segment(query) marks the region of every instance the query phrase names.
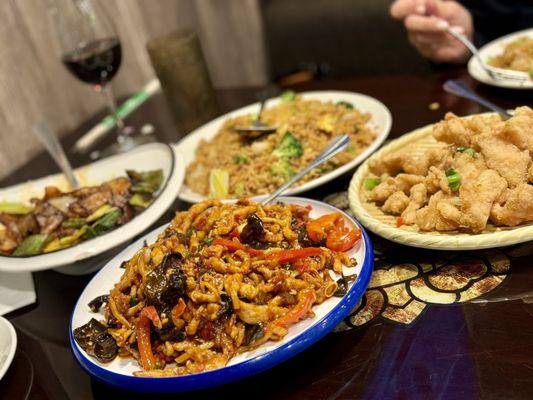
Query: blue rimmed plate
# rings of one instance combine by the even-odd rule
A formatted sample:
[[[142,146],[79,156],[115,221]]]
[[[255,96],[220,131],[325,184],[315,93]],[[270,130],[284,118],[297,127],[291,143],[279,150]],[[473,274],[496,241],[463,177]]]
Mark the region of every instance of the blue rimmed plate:
[[[120,278],[124,271],[120,268],[121,262],[130,258],[143,244],[145,240],[150,243],[155,241],[158,235],[166,226],[162,226],[131,245],[109,262],[91,281],[80,296],[73,312],[69,329],[70,344],[77,361],[88,374],[105,383],[133,391],[158,393],[179,392],[203,389],[227,383],[253,375],[273,367],[304,350],[323,337],[345,318],[363,294],[368,284],[373,267],[373,247],[366,233],[362,229],[362,239],[347,254],[357,260],[357,266],[348,273],[357,273],[357,278],[351,283],[345,296],[341,298],[331,298],[313,308],[316,317],[301,321],[290,327],[288,334],[279,342],[268,342],[256,349],[236,356],[223,368],[195,374],[171,377],[135,377],[133,371],[139,371],[140,367],[135,360],[118,357],[110,363],[104,364],[87,355],[75,341],[73,335],[74,329],[88,322],[91,318],[102,319],[104,315],[92,313],[87,305],[93,298],[108,292]],[[281,202],[313,207],[310,214],[314,218],[340,210],[321,202],[297,197],[282,197]],[[348,224],[362,228],[348,215],[343,213],[345,219]]]

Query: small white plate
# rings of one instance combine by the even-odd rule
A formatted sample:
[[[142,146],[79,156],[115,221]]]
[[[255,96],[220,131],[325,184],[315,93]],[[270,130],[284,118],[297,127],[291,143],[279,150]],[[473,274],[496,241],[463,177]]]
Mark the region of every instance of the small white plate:
[[[14,357],[17,345],[17,339],[16,332],[13,326],[9,321],[2,317],[0,317],[0,380],[2,379],[11,364]]]
[[[468,71],[471,76],[480,82],[490,85],[504,88],[519,89],[533,89],[533,80],[531,79],[525,82],[521,82],[510,80],[497,80],[491,77],[481,66],[475,57],[471,57],[468,63]],[[518,38],[518,37],[525,36],[533,37],[533,28],[531,28],[503,36],[485,45],[479,50],[480,56],[484,62],[488,62],[490,58],[502,53],[506,45]]]
[[[330,101],[334,102],[343,101],[351,103],[357,110],[370,114],[371,118],[368,123],[375,131],[377,135],[374,141],[360,154],[348,163],[328,173],[287,191],[286,195],[292,195],[304,192],[326,183],[352,169],[360,163],[380,146],[389,134],[392,122],[392,118],[389,110],[383,103],[367,95],[344,91],[312,91],[312,92],[297,93],[305,99],[312,99],[325,102]],[[194,161],[196,150],[201,140],[209,140],[216,136],[223,123],[229,118],[252,113],[258,111],[259,103],[254,103],[221,116],[195,130],[180,141],[177,145],[184,157],[186,167]],[[205,200],[206,196],[193,191],[184,184],[179,194],[179,198],[190,203],[196,203]],[[279,97],[268,100],[266,107],[272,107],[280,101]],[[253,197],[257,201],[267,195]],[[227,199],[231,201],[236,199]]]
[[[151,143],[134,148],[128,152],[107,158],[77,169],[75,173],[82,186],[99,184],[125,174],[125,169],[133,169],[141,171],[159,169],[163,170],[164,180],[158,195],[149,207],[140,214],[124,225],[105,234],[65,249],[49,253],[25,257],[18,257],[0,256],[0,271],[12,272],[33,271],[38,271],[76,263],[101,254],[114,248],[130,240],[153,224],[173,203],[181,187],[184,177],[185,171],[183,159],[179,153],[169,145],[160,143]],[[43,197],[45,187],[50,185],[57,186],[64,190],[68,190],[67,182],[61,173],[0,190],[0,200],[4,201],[27,202],[31,197]],[[75,269],[75,265],[69,267]],[[73,270],[73,274],[78,274]]]
[[[310,214],[312,218],[334,212],[341,212],[347,224],[362,229],[362,239],[346,253],[357,260],[357,265],[353,271],[357,274],[357,278],[349,286],[347,293],[341,298],[333,297],[312,308],[316,317],[303,320],[290,327],[288,333],[282,340],[275,342],[270,341],[252,351],[243,353],[233,358],[225,367],[201,373],[170,377],[136,377],[132,373],[141,369],[137,362],[130,358],[116,358],[112,362],[104,364],[87,355],[75,341],[72,330],[87,323],[91,318],[102,319],[104,314],[91,312],[87,304],[96,297],[109,292],[125,271],[119,267],[123,261],[129,259],[142,247],[144,241],[153,243],[166,226],[158,228],[132,244],[113,259],[92,279],[82,293],[74,309],[69,330],[70,343],[76,358],[84,370],[94,377],[109,384],[121,387],[131,391],[150,392],[179,392],[191,390],[203,389],[241,379],[265,370],[284,361],[302,351],[331,331],[352,309],[362,296],[368,284],[373,267],[373,252],[372,245],[366,233],[350,216],[331,206],[318,201],[294,197],[282,197],[278,199],[285,203],[312,207]]]

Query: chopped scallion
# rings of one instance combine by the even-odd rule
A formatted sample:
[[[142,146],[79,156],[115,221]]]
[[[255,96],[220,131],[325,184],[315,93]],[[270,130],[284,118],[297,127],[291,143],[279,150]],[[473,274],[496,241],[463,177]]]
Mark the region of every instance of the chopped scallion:
[[[461,178],[458,172],[453,169],[454,168],[449,168],[445,173],[448,180],[449,186],[452,191],[456,192],[459,190],[461,183]]]
[[[462,146],[457,148],[457,152],[464,153],[469,155],[473,157],[477,154],[475,150],[471,148],[463,147]]]
[[[370,191],[380,184],[380,179],[378,178],[366,178],[364,181],[364,186],[366,190]]]

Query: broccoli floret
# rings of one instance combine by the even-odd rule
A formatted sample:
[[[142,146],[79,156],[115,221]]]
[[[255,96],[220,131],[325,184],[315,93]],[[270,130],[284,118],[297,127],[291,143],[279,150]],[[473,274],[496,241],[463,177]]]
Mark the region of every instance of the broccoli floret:
[[[249,159],[246,155],[240,154],[236,154],[232,157],[233,163],[238,164],[244,164],[248,163]]]
[[[287,131],[283,137],[279,145],[273,152],[276,157],[283,158],[297,158],[302,156],[303,150],[301,142],[294,136],[293,136],[291,132]]]
[[[295,100],[296,98],[296,93],[293,91],[289,90],[282,93],[280,96],[281,99],[286,102],[291,102]]]
[[[282,183],[286,181],[292,177],[295,173],[289,162],[285,159],[281,159],[271,165],[271,172],[275,178],[279,181],[277,182]]]
[[[348,109],[354,109],[353,104],[350,103],[346,101],[339,101],[335,104],[338,106],[343,106]]]

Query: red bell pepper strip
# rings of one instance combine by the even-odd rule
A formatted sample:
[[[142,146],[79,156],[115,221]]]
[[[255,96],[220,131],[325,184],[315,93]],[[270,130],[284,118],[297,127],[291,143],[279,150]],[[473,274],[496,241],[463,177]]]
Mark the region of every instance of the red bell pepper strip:
[[[151,370],[155,368],[156,361],[152,351],[150,339],[150,321],[152,321],[155,326],[161,326],[161,322],[154,306],[149,306],[142,309],[138,320],[136,324],[136,328],[137,344],[141,361],[141,365],[144,370]]]
[[[182,298],[181,297],[178,301],[178,303],[172,308],[171,312],[171,316],[173,321],[176,320],[182,315],[186,308],[186,304]]]
[[[162,323],[158,314],[154,306],[146,306],[148,307],[144,307],[141,311],[141,316],[144,315],[151,321],[156,328],[161,329],[162,327]]]
[[[263,251],[255,249],[249,247],[244,245],[237,240],[233,240],[222,238],[216,238],[213,242],[213,244],[220,245],[227,248],[230,251],[234,252],[238,250],[242,250],[247,252],[252,255],[259,255],[263,254]]]
[[[215,326],[213,322],[209,321],[208,321],[200,328],[199,332],[199,336],[203,339],[207,341],[213,340],[215,337]]]
[[[240,234],[239,227],[235,227],[230,233],[229,236],[232,238],[238,237],[237,238],[241,235]]]
[[[300,295],[298,302],[295,307],[291,309],[288,313],[281,317],[273,321],[273,324],[286,328],[290,325],[294,324],[304,317],[308,313],[316,299],[316,295],[312,289],[303,289]]]
[[[320,254],[323,251],[319,248],[315,247],[306,247],[308,248],[294,249],[282,250],[271,254],[270,258],[274,259],[281,264],[292,262],[297,260]]]

